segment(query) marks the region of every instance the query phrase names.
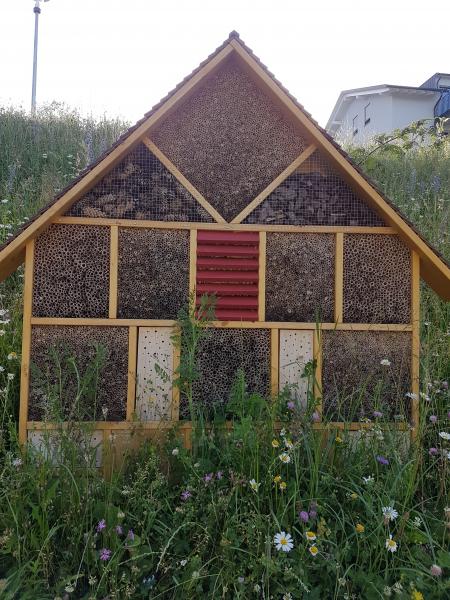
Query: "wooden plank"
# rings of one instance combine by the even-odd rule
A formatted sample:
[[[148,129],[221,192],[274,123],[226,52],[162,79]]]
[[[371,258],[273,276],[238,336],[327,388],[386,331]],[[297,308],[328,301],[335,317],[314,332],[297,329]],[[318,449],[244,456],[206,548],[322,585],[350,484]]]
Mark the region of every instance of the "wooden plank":
[[[127,396],[127,400],[126,419],[131,420],[135,411],[136,387],[137,357],[137,344],[138,328],[132,325],[129,329],[128,360],[128,373]]]
[[[233,223],[240,223],[254,210],[288,177],[304,162],[310,157],[317,148],[314,144],[311,144],[277,177],[253,200],[230,222]]]
[[[279,366],[279,386],[280,392],[287,384],[290,388],[290,394],[292,398],[296,400],[299,405],[305,407],[307,403],[308,382],[308,378],[302,378],[306,364],[313,360],[313,331],[280,329],[279,345],[280,349],[279,354],[280,359]]]
[[[175,326],[176,320],[144,319],[115,319],[93,318],[63,318],[41,317],[34,317],[30,320],[32,325],[64,325],[87,326],[164,326]],[[280,322],[262,321],[246,322],[226,320],[212,322],[211,326],[219,328],[257,328],[280,329],[298,329],[313,330],[317,327],[315,322]],[[348,323],[337,323],[320,323],[321,330],[334,330],[334,329],[350,331],[412,331],[413,327],[411,324],[380,324]]]
[[[32,326],[31,328],[32,305],[34,268],[34,253],[35,245],[34,240],[29,240],[26,246],[25,271],[23,303],[23,323],[22,346],[20,389],[19,426],[18,436],[20,445],[26,444],[27,439],[27,424],[28,414],[30,366],[31,340]]]
[[[190,235],[189,260],[189,291],[190,295],[194,295],[196,288],[196,271],[197,249],[197,230],[191,230]]]
[[[343,320],[343,248],[344,234],[341,232],[336,233],[335,254],[335,299],[334,316],[336,323],[341,323]]]
[[[180,387],[173,385],[172,388],[172,405],[171,416],[173,421],[178,421],[179,419],[180,392]],[[177,370],[180,365],[180,349],[177,345],[173,345],[173,370],[172,381],[177,377]]]
[[[147,147],[173,175],[179,182],[213,218],[218,223],[226,223],[226,221],[218,212],[203,196],[187,179],[170,160],[154,143],[150,138],[146,137],[143,141]]]
[[[113,319],[117,318],[118,288],[118,225],[112,225],[110,233],[110,269],[109,292],[109,318]]]
[[[259,237],[259,256],[258,289],[258,320],[261,322],[265,320],[265,311],[266,277],[266,232],[260,232]]]
[[[367,202],[390,226],[395,227],[398,233],[406,244],[413,250],[419,253],[422,265],[421,275],[442,298],[450,300],[450,269],[445,263],[421,237],[412,228],[401,216],[362,175],[337,148],[332,142],[280,86],[242,46],[237,40],[233,39],[230,44],[242,60],[264,86],[269,94],[278,99],[288,112],[306,131],[308,136],[326,155],[346,180]]]
[[[278,395],[279,391],[279,331],[276,329],[272,329],[271,332],[271,393],[274,397]]]
[[[411,400],[412,439],[416,439],[418,433],[420,413],[419,415],[420,369],[420,260],[417,252],[411,252],[411,314],[412,336],[411,373],[411,390],[415,397]]]
[[[391,227],[340,226],[292,225],[243,224],[241,223],[213,223],[191,222],[179,222],[175,221],[171,222],[144,220],[120,219],[81,217],[57,217],[51,221],[56,224],[90,225],[101,226],[108,226],[117,225],[121,227],[146,228],[173,229],[181,229],[209,231],[216,230],[227,232],[239,231],[256,232],[262,231],[271,232],[300,233],[339,233],[337,232],[360,234],[379,234],[396,235],[396,230]]]
[[[321,331],[317,326],[314,330],[313,337],[313,355],[316,362],[315,376],[314,389],[314,396],[317,402],[316,409],[322,420],[322,408],[323,410],[322,401],[322,350],[321,335]]]

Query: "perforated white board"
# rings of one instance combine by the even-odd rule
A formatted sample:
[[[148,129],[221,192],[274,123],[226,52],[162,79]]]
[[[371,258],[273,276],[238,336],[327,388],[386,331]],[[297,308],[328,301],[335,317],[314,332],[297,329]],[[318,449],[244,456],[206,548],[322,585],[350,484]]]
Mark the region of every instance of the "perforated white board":
[[[305,406],[307,401],[307,394],[308,382],[306,378],[301,378],[306,364],[313,359],[313,332],[300,330],[280,330],[279,349],[279,388],[281,392],[288,384],[292,399],[297,402],[300,406]]]
[[[61,462],[61,455],[60,445],[65,443],[64,437],[67,436],[67,443],[74,443],[79,447],[80,455],[88,464],[91,464],[92,456],[92,452],[95,451],[94,463],[95,467],[100,467],[102,463],[102,455],[103,435],[102,431],[87,432],[74,430],[69,433],[65,432],[37,431],[30,430],[27,436],[28,442],[35,452],[41,454],[52,461],[55,466]],[[86,442],[90,444],[86,452]]]
[[[172,395],[173,363],[173,344],[171,340],[172,328],[168,327],[139,327],[137,373],[136,410],[137,417],[144,421],[164,420],[170,418]]]

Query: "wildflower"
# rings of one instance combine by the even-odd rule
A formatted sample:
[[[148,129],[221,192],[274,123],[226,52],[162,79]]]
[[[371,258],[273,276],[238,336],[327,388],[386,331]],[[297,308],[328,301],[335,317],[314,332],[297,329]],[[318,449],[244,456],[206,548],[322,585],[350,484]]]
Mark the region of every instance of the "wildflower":
[[[442,432],[439,433],[439,436],[443,439],[448,441],[449,439],[450,441],[450,433],[442,431]]]
[[[400,581],[399,581],[394,584],[392,589],[393,589],[396,594],[401,594],[403,591],[403,587]]]
[[[2,329],[1,331],[0,329],[0,336],[4,336],[6,332],[4,332],[6,331]]]
[[[428,395],[423,392],[420,392],[420,398],[428,402],[432,401],[431,400],[431,399]]]
[[[118,511],[117,516],[118,519],[123,519],[125,517],[125,513],[122,511]]]
[[[18,458],[13,459],[12,464],[12,466],[16,468],[20,467],[23,463],[22,459],[20,457],[16,457]]]
[[[134,541],[135,537],[133,529],[130,529],[128,532],[127,537],[130,541]]]
[[[390,366],[391,364],[391,363],[387,358],[380,360],[380,365],[383,366]]]
[[[279,483],[281,480],[282,479],[280,475],[276,475],[273,480],[275,484]]]
[[[97,582],[97,580],[95,576],[90,575],[88,579],[88,582],[90,586],[94,586]]]
[[[120,536],[123,535],[123,529],[121,525],[117,525],[115,528],[116,533]]]
[[[199,468],[200,464],[201,463],[197,462],[193,464],[194,468]]]
[[[251,479],[249,482],[249,484],[251,488],[254,492],[258,492],[258,490],[261,484],[256,482],[256,480],[255,479]]]
[[[205,476],[203,478],[204,481],[207,485],[213,478],[214,474],[212,473],[207,473],[209,474],[205,474]]]
[[[245,578],[241,576],[239,577],[238,578],[238,582],[239,584],[243,584],[245,582]]]
[[[64,589],[67,593],[71,593],[75,591],[75,586],[71,583],[70,583],[66,585]]]
[[[450,451],[446,451],[445,453],[444,451],[444,455],[449,461],[450,459]]]
[[[340,436],[336,436],[335,441],[336,443],[340,443],[339,444],[343,442],[343,440]]]
[[[172,449],[172,455],[174,456],[178,456],[179,452],[179,448],[176,447]]]
[[[389,465],[389,460],[386,458],[380,455],[379,454],[376,458],[377,462],[378,462],[384,466]]]
[[[424,600],[424,598],[423,594],[415,589],[414,589],[411,594],[411,599],[414,600]]]
[[[345,586],[347,582],[345,578],[344,577],[340,577],[339,579],[338,577],[338,584],[339,586],[343,587]]]
[[[436,415],[430,415],[429,420],[431,423],[435,424],[437,422],[438,418]]]
[[[142,583],[144,587],[151,589],[155,585],[156,581],[156,579],[154,575],[150,575],[152,576],[145,577],[143,578]]]
[[[261,590],[261,586],[257,583],[256,583],[253,588],[253,590],[255,593],[259,593]]]
[[[290,534],[283,531],[278,533],[274,536],[274,544],[277,550],[281,550],[284,552],[289,552],[294,547],[293,540]]]
[[[439,566],[435,564],[433,564],[430,568],[430,574],[436,577],[440,577],[442,574],[442,568]]]
[[[350,494],[350,498],[353,500],[359,499],[358,498],[358,494],[357,494],[354,492]]]
[[[316,411],[315,410],[312,414],[311,418],[314,423],[320,422],[320,414]]]
[[[102,409],[102,414],[104,419],[106,419],[109,410],[107,406],[102,406],[101,411]]]
[[[216,474],[216,478],[217,480],[221,480],[223,477],[223,471],[218,471]]]
[[[305,523],[308,522],[309,518],[309,516],[308,512],[304,511],[300,511],[299,515],[299,519],[303,522]]]
[[[398,517],[398,513],[394,508],[390,506],[385,506],[387,507],[382,507],[382,511],[385,519],[387,521],[393,521]]]
[[[305,536],[308,541],[312,541],[316,540],[316,536],[317,537],[315,533],[311,531],[307,531],[306,533],[305,531]]]
[[[387,597],[391,597],[392,595],[392,590],[389,586],[385,586],[383,590],[383,595]]]
[[[396,541],[392,539],[392,535],[390,534],[388,539],[386,539],[386,543],[385,544],[386,548],[389,552],[393,553],[397,551],[397,545]]]
[[[422,519],[418,516],[416,516],[413,521],[414,526],[418,528],[421,527],[422,523]]]
[[[383,413],[379,411],[374,411],[373,414],[374,418],[381,418],[383,415]]]
[[[279,446],[280,445],[278,440],[277,439],[273,439],[271,444],[272,444],[273,449],[274,448],[278,448]]]
[[[284,438],[286,435],[286,430],[283,428],[280,432],[280,437]]]
[[[291,440],[285,439],[285,445],[288,450],[292,449],[293,448],[293,444]]]
[[[111,557],[112,553],[110,549],[104,548],[100,550],[99,556],[100,560],[104,561],[108,561]]]
[[[374,482],[374,478],[373,475],[370,475],[366,477],[363,476],[362,478],[363,482],[365,485],[369,485],[373,483]]]
[[[287,486],[286,482],[282,481],[281,481],[279,485],[279,489],[282,491],[284,491],[285,490]]]
[[[200,577],[200,575],[199,571],[194,571],[192,574],[192,579],[196,579]]]
[[[287,404],[287,408],[292,411],[296,410],[295,409],[295,403],[293,401],[289,401]]]
[[[97,532],[99,532],[105,529],[106,528],[106,524],[105,519],[101,519],[98,523],[96,529]]]
[[[17,359],[17,354],[16,352],[12,352],[8,354],[7,359],[11,361],[12,360]]]
[[[411,392],[407,392],[405,395],[407,398],[412,399],[414,400],[418,398],[417,394]]]
[[[2,317],[6,315],[7,314],[7,310],[5,309],[0,309],[0,317]]]
[[[284,463],[287,464],[291,462],[291,457],[285,452],[283,452],[283,453],[279,455],[279,459]]]
[[[15,375],[12,373],[8,373],[7,376],[8,381],[12,381],[14,379]]]
[[[317,547],[318,546],[312,545],[314,546],[309,547],[309,552],[314,556],[316,556],[319,551]]]
[[[283,595],[282,600],[292,600],[292,594],[289,592],[288,592]]]
[[[434,447],[431,447],[428,452],[430,456],[436,456],[438,453],[438,449]]]
[[[187,566],[186,565],[188,561],[186,560],[188,559],[181,559],[179,563],[181,567]]]
[[[365,530],[365,528],[363,524],[359,523],[357,523],[355,527],[356,532],[359,533],[363,533]]]

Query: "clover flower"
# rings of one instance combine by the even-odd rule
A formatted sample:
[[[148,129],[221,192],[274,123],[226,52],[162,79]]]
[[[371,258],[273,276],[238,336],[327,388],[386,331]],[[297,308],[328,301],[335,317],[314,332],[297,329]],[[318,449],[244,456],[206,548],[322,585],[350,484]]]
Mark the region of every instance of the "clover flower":
[[[112,552],[111,550],[107,548],[102,548],[99,553],[99,557],[101,561],[107,561],[111,558]]]
[[[394,521],[398,516],[398,512],[391,506],[385,506],[387,507],[382,507],[382,512],[384,517],[386,521]]]
[[[101,519],[98,523],[96,527],[96,531],[99,532],[105,529],[106,527],[106,523],[105,519]]]
[[[299,516],[299,518],[302,522],[307,523],[309,520],[309,515],[307,511],[300,511]]]
[[[290,534],[283,531],[279,533],[274,536],[274,545],[278,551],[289,552],[294,548],[293,540]]]
[[[435,415],[430,415],[429,420],[430,422],[434,424],[438,421],[438,417]]]
[[[433,564],[430,568],[430,572],[432,576],[436,577],[440,577],[442,574],[442,568],[439,566],[435,564]]]
[[[390,534],[388,539],[386,539],[386,541],[385,546],[388,551],[392,553],[396,552],[398,546],[396,541],[392,539],[392,535]]]
[[[438,449],[434,447],[431,447],[428,452],[430,456],[436,456],[438,453]]]

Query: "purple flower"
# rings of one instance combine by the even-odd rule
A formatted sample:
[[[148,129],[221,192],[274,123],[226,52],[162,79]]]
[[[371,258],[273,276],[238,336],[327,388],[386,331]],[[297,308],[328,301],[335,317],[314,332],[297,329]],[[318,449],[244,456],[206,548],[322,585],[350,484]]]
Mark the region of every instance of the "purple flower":
[[[213,473],[207,473],[209,474],[205,474],[204,478],[203,478],[205,483],[208,484],[213,479],[214,475]]]
[[[428,452],[429,452],[430,457],[431,456],[436,456],[438,453],[438,449],[434,447],[431,447]]]
[[[383,415],[383,413],[379,411],[373,411],[373,414],[374,418],[381,418]]]
[[[100,550],[99,555],[100,560],[104,561],[108,561],[111,558],[112,552],[110,549],[104,548]]]
[[[287,408],[291,411],[294,411],[295,409],[295,403],[293,401],[289,401],[287,404]]]
[[[309,515],[310,519],[312,520],[316,519],[317,515],[317,511],[315,510],[310,510]]]
[[[379,454],[376,458],[377,462],[385,466],[389,465],[389,460],[386,458],[380,455]]]
[[[185,502],[186,501],[192,496],[192,493],[188,490],[184,490],[181,494],[181,500]]]
[[[118,536],[123,535],[123,529],[121,525],[117,525],[115,529],[116,532]]]
[[[223,478],[223,471],[219,471],[216,473],[216,477],[219,481],[220,480]]]
[[[134,533],[132,529],[131,528],[128,532],[127,537],[130,541],[134,541],[135,537]]]
[[[106,528],[106,524],[105,519],[101,519],[98,523],[96,529],[97,532],[99,532],[105,529]]]
[[[300,511],[299,515],[299,519],[303,522],[305,523],[308,522],[309,518],[309,515],[307,511]]]
[[[312,421],[315,423],[320,422],[320,414],[316,411],[314,411],[311,417]]]
[[[429,420],[430,422],[434,424],[435,423],[438,421],[438,417],[435,415],[430,415]]]

